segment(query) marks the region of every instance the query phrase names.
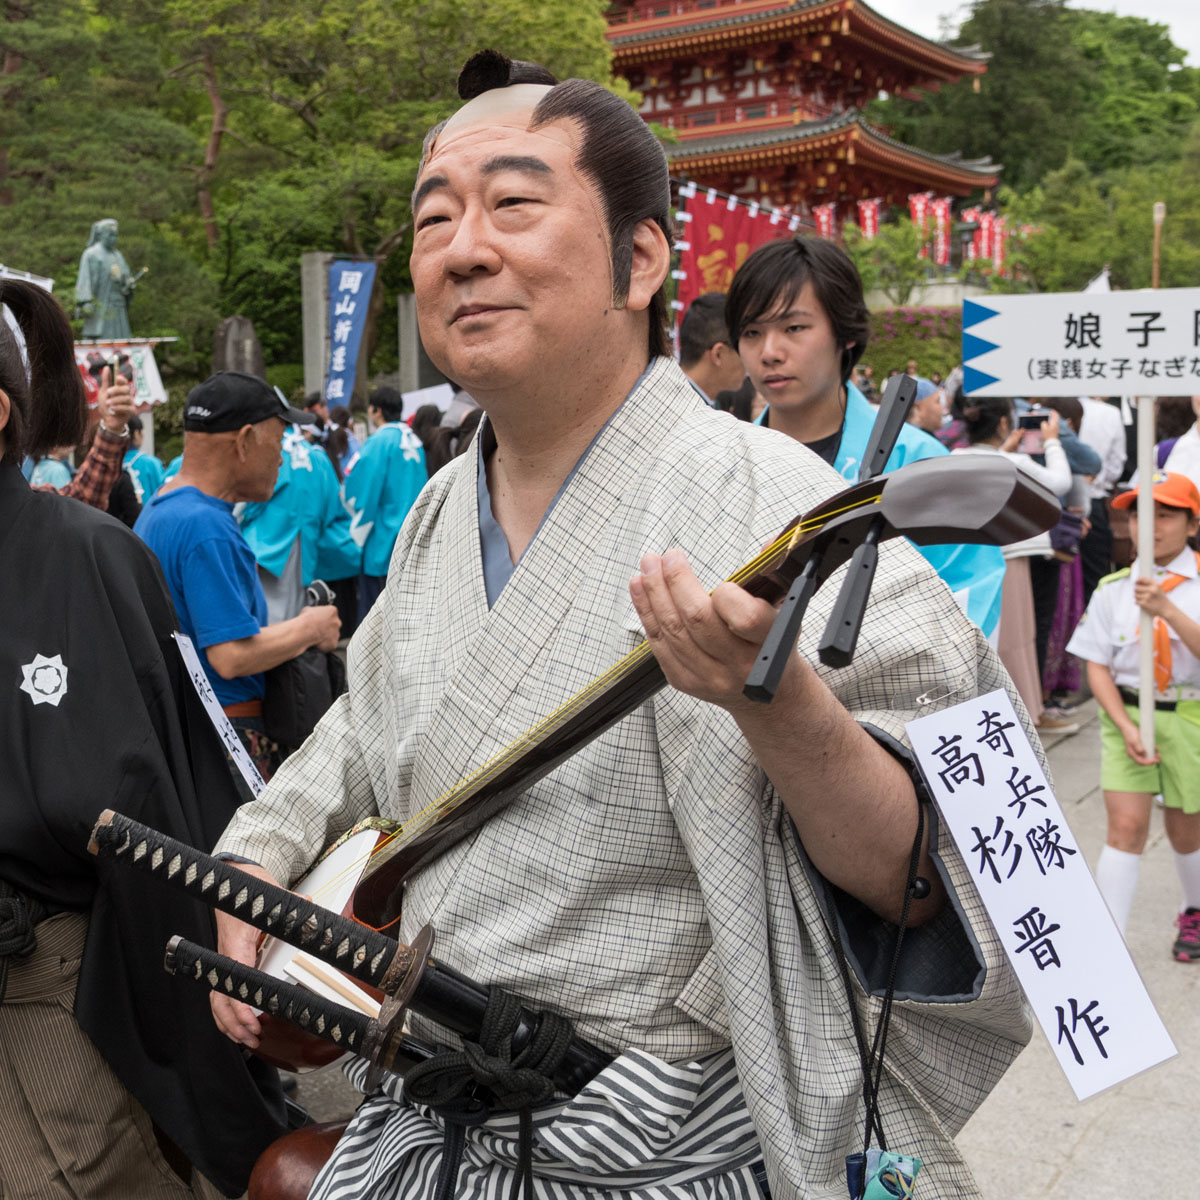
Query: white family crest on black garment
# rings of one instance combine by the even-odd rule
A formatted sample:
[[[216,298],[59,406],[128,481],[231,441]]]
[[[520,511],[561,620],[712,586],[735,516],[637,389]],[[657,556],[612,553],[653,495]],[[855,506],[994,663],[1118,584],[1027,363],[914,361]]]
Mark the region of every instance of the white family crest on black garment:
[[[61,700],[67,694],[67,679],[68,669],[64,664],[60,655],[49,657],[37,653],[32,663],[22,666],[23,681],[19,688],[30,696],[34,705],[48,703],[57,707]]]

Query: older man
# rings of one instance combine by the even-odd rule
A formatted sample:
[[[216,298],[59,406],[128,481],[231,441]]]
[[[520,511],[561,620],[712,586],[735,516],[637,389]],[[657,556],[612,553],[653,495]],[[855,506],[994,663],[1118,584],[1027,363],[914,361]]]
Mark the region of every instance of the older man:
[[[600,87],[486,53],[469,62],[459,82],[465,106],[428,136],[414,198],[413,274],[423,343],[439,367],[471,391],[487,414],[475,448],[432,479],[403,526],[381,600],[350,645],[350,689],[255,804],[243,807],[219,849],[261,864],[259,875],[294,881],[321,845],[367,814],[408,819],[585,687],[647,635],[671,685],[414,876],[406,885],[401,938],[433,921],[441,960],[571,1018],[580,1033],[618,1057],[575,1103],[556,1098],[533,1112],[533,1152],[507,1112],[465,1131],[466,1150],[437,1114],[405,1102],[394,1080],[366,1099],[311,1194],[410,1198],[439,1194],[504,1195],[518,1170],[533,1172],[534,1192],[581,1200],[756,1196],[764,1175],[776,1197],[833,1195],[862,1136],[863,1073],[838,957],[822,915],[823,894],[840,917],[864,1014],[886,985],[866,963],[870,947],[890,945],[904,899],[919,813],[904,746],[904,723],[929,687],[1000,687],[1005,677],[942,586],[909,547],[888,545],[860,645],[861,669],[815,668],[815,639],[806,632],[772,706],[749,705],[741,690],[774,612],[724,578],[794,516],[837,490],[840,479],[791,441],[709,410],[669,355],[662,285],[669,267],[669,189],[664,153],[633,109]],[[904,1017],[893,1024],[880,1101],[891,1143],[926,1158],[929,1196],[973,1195],[974,1185],[950,1139],[1029,1034],[1019,993],[955,852],[929,838],[917,851],[931,894],[915,905]],[[254,1046],[261,1027],[249,1008],[214,998],[217,1020],[235,1040]],[[222,921],[224,952],[252,961],[254,931]],[[819,593],[810,623],[819,632],[832,600]],[[448,1035],[416,1018],[418,1032],[443,1042]]]
[[[185,446],[181,469],[146,505],[133,530],[153,549],[164,569],[182,631],[194,642],[216,696],[262,770],[271,766],[262,721],[263,673],[315,645],[326,651],[336,648],[340,623],[333,605],[308,607],[291,619],[268,625],[266,601],[254,558],[233,517],[233,506],[240,501],[266,501],[271,498],[281,461],[282,436],[287,425],[312,423],[312,416],[290,407],[260,378],[237,372],[219,372],[190,392],[184,414]]]

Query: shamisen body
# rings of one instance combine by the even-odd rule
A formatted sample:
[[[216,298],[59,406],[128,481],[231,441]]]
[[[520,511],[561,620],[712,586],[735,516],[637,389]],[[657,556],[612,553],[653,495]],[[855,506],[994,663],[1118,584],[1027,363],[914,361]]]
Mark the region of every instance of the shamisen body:
[[[669,263],[666,159],[634,111],[593,83],[550,84],[544,71],[492,55],[472,59],[459,83],[468,104],[429,138],[414,197],[413,273],[424,345],[439,366],[478,399],[488,415],[474,449],[432,479],[401,530],[384,593],[350,646],[350,689],[255,804],[244,807],[219,844],[285,884],[299,876],[324,843],[371,812],[401,820],[417,812],[648,637],[671,685],[410,882],[400,938],[432,921],[443,960],[573,1019],[580,1034],[619,1057],[580,1097],[550,1102],[534,1113],[533,1175],[538,1196],[754,1196],[764,1174],[775,1196],[844,1195],[844,1155],[861,1147],[863,1078],[820,901],[822,876],[837,887],[854,965],[901,910],[918,809],[902,739],[919,694],[939,685],[985,691],[1008,682],[1000,665],[914,550],[885,547],[855,666],[836,673],[814,667],[815,635],[805,632],[772,706],[751,705],[741,689],[773,616],[770,606],[719,580],[794,517],[839,489],[840,478],[791,440],[707,409],[667,354],[662,287]],[[893,1021],[882,1100],[891,1142],[924,1158],[922,1196],[972,1195],[975,1185],[950,1140],[1030,1034],[1020,994],[956,854],[933,832],[920,860],[933,892],[916,905],[905,958],[903,1011]],[[313,1196],[424,1197],[444,1164],[442,1118],[400,1100],[398,1086],[369,1098],[316,1184]],[[468,1132],[462,1161],[446,1167],[472,1195],[506,1195],[517,1165],[517,1115],[500,1113]],[[217,1000],[217,1022],[251,1046],[258,1026],[249,1009]],[[253,932],[223,920],[221,949],[251,962]],[[820,633],[835,591],[825,588],[811,607],[808,629]]]

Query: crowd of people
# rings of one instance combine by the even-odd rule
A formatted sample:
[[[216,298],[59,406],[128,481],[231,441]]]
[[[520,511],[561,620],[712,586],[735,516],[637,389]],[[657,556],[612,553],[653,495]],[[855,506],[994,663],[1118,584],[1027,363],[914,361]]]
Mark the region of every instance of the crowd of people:
[[[261,1014],[235,997],[169,985],[159,966],[166,936],[182,932],[250,966],[258,931],[86,854],[91,824],[109,806],[237,864],[244,875],[292,887],[330,844],[363,821],[404,825],[485,764],[510,760],[550,714],[574,704],[645,638],[667,685],[451,842],[405,881],[398,939],[435,925],[438,961],[550,1012],[612,1060],[575,1098],[523,1068],[521,1099],[497,1100],[496,1060],[478,1043],[438,1059],[475,1091],[419,1101],[398,1077],[349,1068],[365,1096],[308,1194],[402,1200],[451,1195],[680,1200],[840,1195],[859,1155],[863,1186],[886,1177],[929,1200],[980,1194],[952,1139],[1030,1037],[1029,1011],[960,853],[937,825],[904,729],[930,696],[1008,690],[1027,736],[1068,725],[1074,652],[1107,716],[1103,772],[1111,827],[1100,879],[1114,913],[1132,888],[1153,794],[1162,792],[1187,901],[1175,954],[1200,959],[1200,797],[1193,797],[1191,708],[1200,691],[1200,558],[1193,550],[1200,500],[1185,474],[1200,457],[1200,433],[1180,433],[1153,482],[1157,567],[1110,579],[1109,505],[1126,510],[1110,405],[973,400],[958,374],[918,380],[916,402],[885,469],[950,454],[1006,454],[1064,501],[1060,527],[1019,547],[883,545],[853,662],[835,670],[815,653],[837,587],[818,590],[770,705],[747,700],[743,686],[776,617],[769,602],[723,579],[794,520],[858,478],[874,418],[869,319],[856,269],[835,243],[789,236],[751,253],[724,296],[704,296],[683,318],[677,362],[666,327],[672,210],[665,154],[635,110],[603,88],[484,51],[463,68],[460,110],[427,134],[414,200],[412,274],[424,349],[477,403],[460,424],[379,387],[368,398],[369,437],[317,396],[298,409],[256,376],[222,371],[188,394],[183,455],[165,471],[141,448],[127,383],[104,375],[93,441],[72,478],[54,469],[58,448],[82,444],[86,414],[66,316],[35,286],[0,279],[15,326],[0,325],[0,663],[21,684],[0,698],[0,725],[15,786],[0,833],[0,1195],[236,1195],[287,1118],[277,1078],[255,1058]],[[273,737],[272,679],[303,659],[332,680],[336,647],[353,630],[344,667],[308,737]],[[1136,608],[1154,612],[1165,720],[1157,755],[1139,742],[1126,662]],[[248,797],[193,685],[210,690],[268,782]],[[123,478],[132,492],[132,532],[105,515]],[[458,1042],[428,1017],[410,1013],[411,1033],[436,1045]],[[175,637],[192,639],[204,678],[190,679]]]

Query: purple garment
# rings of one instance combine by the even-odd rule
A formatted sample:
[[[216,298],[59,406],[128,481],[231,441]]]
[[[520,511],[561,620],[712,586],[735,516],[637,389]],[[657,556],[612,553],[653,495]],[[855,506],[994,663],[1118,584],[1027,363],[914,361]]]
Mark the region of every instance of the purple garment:
[[[1179,438],[1170,438],[1156,444],[1156,459],[1158,468],[1161,470],[1165,469],[1166,462]]]
[[[1047,645],[1042,687],[1048,692],[1074,692],[1080,688],[1082,679],[1080,660],[1066,651],[1066,646],[1084,611],[1082,565],[1081,557],[1077,555],[1068,563],[1064,563],[1060,574],[1057,606]]]

